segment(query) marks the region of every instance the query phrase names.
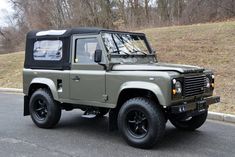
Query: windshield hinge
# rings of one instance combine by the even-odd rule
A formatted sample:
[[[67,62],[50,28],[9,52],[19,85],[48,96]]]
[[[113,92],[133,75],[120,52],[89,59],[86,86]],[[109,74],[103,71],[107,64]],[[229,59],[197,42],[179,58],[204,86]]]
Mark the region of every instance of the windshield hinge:
[[[103,100],[106,101],[108,100],[108,95],[104,94],[105,95],[101,95],[103,96]]]

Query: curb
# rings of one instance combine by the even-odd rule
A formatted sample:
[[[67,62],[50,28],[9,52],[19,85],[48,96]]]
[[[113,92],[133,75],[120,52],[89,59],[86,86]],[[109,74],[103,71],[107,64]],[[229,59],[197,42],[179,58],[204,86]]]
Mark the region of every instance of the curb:
[[[23,89],[11,88],[0,88],[0,92],[4,92],[15,93],[23,93]]]
[[[211,120],[222,121],[224,122],[235,123],[235,115],[221,113],[208,111],[210,112],[208,112],[208,116],[207,118]],[[22,89],[12,88],[0,88],[0,92],[16,93],[23,93],[23,90]]]
[[[214,120],[227,122],[231,123],[235,123],[235,115],[227,114],[220,113],[214,112],[210,112],[209,110],[208,115],[208,119]]]

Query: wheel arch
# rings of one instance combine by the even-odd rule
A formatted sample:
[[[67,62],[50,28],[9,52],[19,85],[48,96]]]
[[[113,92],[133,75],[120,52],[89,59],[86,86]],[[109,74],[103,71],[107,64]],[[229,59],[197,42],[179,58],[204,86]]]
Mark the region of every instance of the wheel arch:
[[[131,82],[127,82],[122,85],[119,91],[117,102],[117,106],[123,103],[123,101],[133,97],[142,96],[151,96],[158,104],[163,106],[166,105],[166,101],[162,92],[159,86],[156,84],[148,82],[133,81]]]
[[[24,96],[24,111],[23,115],[25,116],[29,115],[29,104],[30,98],[35,91],[41,88],[44,89],[46,89],[50,91],[52,95],[54,100],[58,100],[58,95],[56,91],[56,87],[53,81],[47,78],[36,78],[32,80],[28,89],[27,95]]]
[[[31,81],[28,91],[28,96],[30,97],[34,91],[36,91],[38,89],[42,88],[50,90],[50,91],[52,95],[55,100],[58,100],[58,94],[57,92],[55,83],[50,79],[46,78],[35,78]]]
[[[123,104],[123,103],[129,99],[136,97],[148,97],[158,104],[162,110],[163,109],[163,105],[167,104],[166,103],[164,96],[160,88],[156,84],[147,82],[134,81],[132,82],[127,82],[122,85],[119,91],[116,104],[116,107],[112,109],[111,110],[109,114],[109,129],[110,131],[119,129],[117,127],[117,118],[119,111]]]

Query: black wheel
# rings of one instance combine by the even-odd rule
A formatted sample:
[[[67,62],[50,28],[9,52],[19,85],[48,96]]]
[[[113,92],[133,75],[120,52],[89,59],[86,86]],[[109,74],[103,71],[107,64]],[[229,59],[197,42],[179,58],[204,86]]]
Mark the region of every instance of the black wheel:
[[[129,145],[136,147],[143,148],[150,148],[156,144],[163,136],[165,131],[165,119],[164,115],[162,111],[158,105],[152,101],[148,99],[140,97],[136,97],[138,98],[133,98],[125,102],[121,108],[118,115],[118,127],[122,135]]]
[[[109,109],[107,108],[99,108],[97,113],[96,116],[97,117],[102,117],[108,113],[109,111]]]
[[[177,128],[183,130],[193,131],[197,129],[203,125],[207,118],[208,111],[205,112],[199,115],[192,117],[190,117],[186,119],[180,119],[174,116],[170,116],[169,119],[172,124]]]
[[[31,117],[33,121],[38,127],[43,128],[51,128],[55,126],[59,121],[61,116],[61,109],[57,103],[54,100],[51,94],[48,90],[43,89],[39,89],[33,93],[30,99],[29,105],[29,109]]]

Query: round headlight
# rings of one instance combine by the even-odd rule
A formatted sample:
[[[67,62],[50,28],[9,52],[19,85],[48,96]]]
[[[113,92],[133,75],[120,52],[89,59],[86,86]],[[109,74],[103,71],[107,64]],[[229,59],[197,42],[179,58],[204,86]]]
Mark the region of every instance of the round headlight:
[[[177,94],[181,94],[182,92],[182,86],[180,82],[178,81],[176,81],[175,85],[175,89]]]
[[[207,76],[206,78],[206,87],[209,88],[210,88],[210,80]]]

